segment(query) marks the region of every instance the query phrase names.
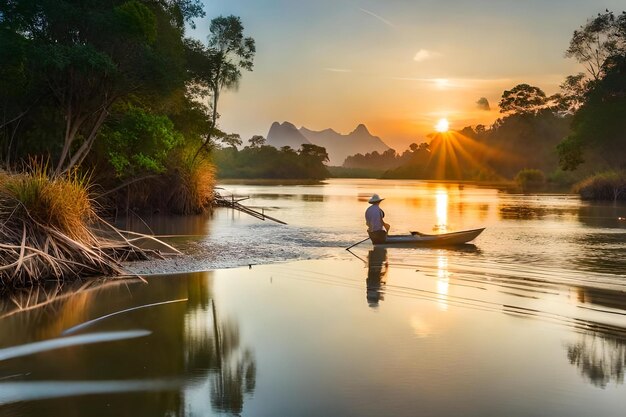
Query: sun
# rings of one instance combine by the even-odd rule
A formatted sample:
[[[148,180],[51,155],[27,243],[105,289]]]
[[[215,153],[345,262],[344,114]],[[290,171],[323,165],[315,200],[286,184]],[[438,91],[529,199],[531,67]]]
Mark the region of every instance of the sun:
[[[449,123],[447,119],[443,118],[440,118],[435,126],[436,131],[442,133],[444,133],[448,131],[449,129]]]

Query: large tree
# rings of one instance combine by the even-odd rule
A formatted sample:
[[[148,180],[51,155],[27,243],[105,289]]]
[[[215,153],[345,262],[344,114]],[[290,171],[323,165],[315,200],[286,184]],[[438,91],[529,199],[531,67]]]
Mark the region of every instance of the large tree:
[[[612,56],[623,54],[626,49],[625,26],[625,16],[624,12],[616,18],[612,11],[606,10],[606,11],[587,21],[585,25],[574,31],[573,35],[570,41],[570,45],[566,52],[566,57],[572,57],[582,64],[588,73],[594,81],[602,79],[605,74],[605,63],[608,58]]]
[[[203,150],[208,150],[217,128],[218,110],[218,104],[221,92],[228,89],[234,89],[238,87],[242,74],[242,70],[252,71],[253,61],[256,50],[253,38],[244,36],[244,28],[239,17],[231,16],[222,16],[212,19],[209,29],[210,33],[207,46],[197,41],[191,41],[187,43],[188,58],[190,62],[193,81],[192,85],[193,91],[199,98],[210,102],[211,116],[211,129],[196,152],[196,156]]]
[[[104,2],[96,0],[9,0],[0,3],[0,32],[14,48],[19,47],[22,66],[31,78],[29,85],[33,89],[25,94],[31,102],[18,104],[19,109],[3,100],[6,113],[18,116],[8,121],[14,126],[24,117],[37,101],[53,100],[63,121],[64,129],[62,141],[48,144],[48,148],[56,160],[56,173],[64,172],[81,163],[92,148],[113,104],[129,95],[151,97],[164,96],[184,84],[185,79],[183,47],[182,43],[185,23],[203,14],[198,0],[113,0]],[[7,67],[1,62],[0,72]]]
[[[541,88],[527,84],[520,84],[509,90],[505,90],[499,103],[500,113],[513,114],[534,115],[544,110],[555,108],[560,100],[560,96],[547,96]]]
[[[622,56],[606,62],[603,78],[597,82],[592,90],[587,94],[585,102],[575,115],[572,124],[572,131],[568,137],[558,145],[558,149],[561,167],[565,170],[574,170],[587,160],[592,164],[594,169],[626,169],[626,56]]]
[[[591,169],[626,169],[626,101],[626,11],[616,17],[612,12],[608,11],[588,21],[586,25],[574,32],[567,54],[577,59],[587,69],[589,78],[579,77],[573,84],[573,90],[578,92],[578,107],[575,114],[570,135],[558,145],[558,150],[561,167],[566,170],[574,170],[588,160]]]

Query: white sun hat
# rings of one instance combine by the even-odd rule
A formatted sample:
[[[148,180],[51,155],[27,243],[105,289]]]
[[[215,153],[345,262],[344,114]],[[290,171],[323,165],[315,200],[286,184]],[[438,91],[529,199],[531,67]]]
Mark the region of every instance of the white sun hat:
[[[373,204],[384,200],[384,198],[379,198],[381,197],[377,194],[373,194],[371,198],[369,199],[368,203]]]

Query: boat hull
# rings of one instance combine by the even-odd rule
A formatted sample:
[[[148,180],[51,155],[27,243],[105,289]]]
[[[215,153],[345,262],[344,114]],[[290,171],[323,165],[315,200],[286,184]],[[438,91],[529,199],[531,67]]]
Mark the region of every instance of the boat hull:
[[[376,244],[376,246],[383,246],[422,247],[453,246],[462,245],[473,240],[483,232],[484,228],[448,233],[432,235],[414,232],[410,235],[389,235],[384,243]]]

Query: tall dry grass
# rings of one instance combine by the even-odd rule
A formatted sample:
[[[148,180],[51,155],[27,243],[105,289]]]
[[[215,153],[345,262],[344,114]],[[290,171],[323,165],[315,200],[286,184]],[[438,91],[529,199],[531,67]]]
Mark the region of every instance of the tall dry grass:
[[[214,197],[215,175],[215,167],[211,162],[203,158],[198,158],[194,160],[189,156],[184,156],[170,171],[166,181],[167,183],[167,206],[170,212],[178,214],[198,214],[204,212],[210,205]]]
[[[135,241],[143,236],[131,239],[98,217],[89,194],[89,178],[75,172],[64,176],[51,176],[45,164],[34,162],[26,172],[21,174],[0,173],[0,283],[5,287],[17,287],[31,285],[50,279],[60,281],[98,275],[119,275],[124,273],[118,261],[128,259],[147,259],[148,253],[135,245]]]
[[[74,172],[62,177],[50,178],[47,165],[40,163],[33,163],[26,173],[9,176],[5,175],[4,180],[0,180],[0,194],[4,204],[1,210],[9,210],[13,220],[32,221],[52,228],[76,240],[86,243],[93,243],[88,224],[96,218],[89,195],[89,177]]]
[[[160,174],[120,189],[113,197],[114,203],[122,213],[127,210],[152,213],[157,212],[182,215],[197,214],[203,213],[210,208],[214,198],[214,187],[216,182],[214,165],[205,158],[198,158],[194,161],[192,157],[183,152],[172,156],[165,173]]]

